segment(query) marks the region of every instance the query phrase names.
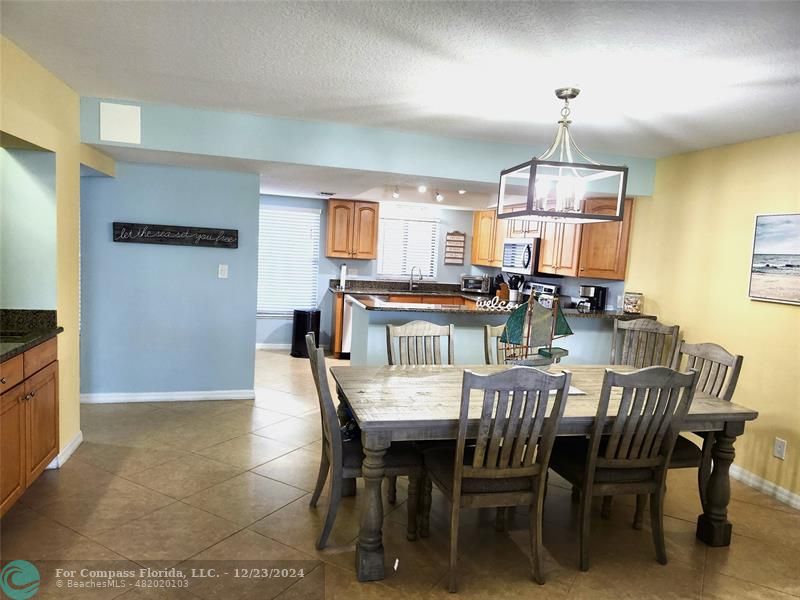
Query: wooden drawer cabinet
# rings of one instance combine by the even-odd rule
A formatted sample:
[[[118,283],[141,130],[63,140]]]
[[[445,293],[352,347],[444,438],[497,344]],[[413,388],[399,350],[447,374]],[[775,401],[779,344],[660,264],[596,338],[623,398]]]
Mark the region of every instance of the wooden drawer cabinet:
[[[471,262],[474,265],[496,267],[502,267],[503,244],[506,237],[506,220],[496,219],[496,211],[492,210],[474,211],[473,216],[473,232]]]
[[[463,305],[464,299],[459,296],[423,296],[422,302],[428,304],[455,305]]]
[[[326,256],[333,258],[360,259],[377,259],[377,245],[379,218],[379,212],[378,203],[347,200],[329,200],[327,218],[326,249]]]
[[[423,301],[422,296],[410,295],[390,295],[388,301],[395,303],[422,303]]]
[[[57,341],[53,338],[1,364],[4,373],[20,359],[25,378],[22,382],[0,395],[0,516],[6,512],[54,459],[59,451],[58,380]]]
[[[23,355],[18,355],[0,364],[0,393],[4,393],[14,387],[24,379]]]

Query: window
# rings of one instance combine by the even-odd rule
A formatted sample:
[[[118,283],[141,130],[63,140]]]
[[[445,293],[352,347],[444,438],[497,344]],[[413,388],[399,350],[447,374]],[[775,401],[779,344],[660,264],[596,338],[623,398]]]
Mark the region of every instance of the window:
[[[437,274],[439,235],[439,221],[434,219],[409,219],[391,217],[380,219],[378,265],[378,275],[384,277],[409,277],[412,267],[420,267],[423,277],[435,278]]]
[[[291,316],[294,309],[317,308],[320,241],[320,209],[276,207],[262,202],[259,212],[258,282],[257,311],[260,316]]]

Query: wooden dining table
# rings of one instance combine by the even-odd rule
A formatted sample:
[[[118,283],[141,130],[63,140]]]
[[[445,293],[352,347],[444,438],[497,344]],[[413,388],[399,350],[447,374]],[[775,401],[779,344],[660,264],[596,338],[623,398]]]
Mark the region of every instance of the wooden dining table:
[[[364,455],[362,470],[365,485],[356,553],[357,576],[361,582],[384,579],[384,551],[382,541],[383,510],[381,486],[384,475],[384,456],[392,441],[456,440],[458,431],[463,371],[468,370],[481,374],[497,373],[512,367],[503,365],[477,365],[473,366],[386,366],[332,367],[331,372],[337,385],[340,418],[344,420],[348,408],[360,428]],[[712,448],[713,468],[706,492],[707,500],[703,514],[698,516],[696,536],[711,547],[730,545],[732,526],[727,517],[727,508],[730,498],[729,468],[735,458],[734,442],[744,431],[745,422],[758,418],[756,411],[697,392],[681,429],[688,432],[714,432],[714,444]],[[572,387],[583,393],[569,393],[557,435],[584,435],[589,433],[596,414],[604,374],[607,367],[619,372],[633,371],[633,367],[618,365],[570,365],[556,364],[547,368],[551,373],[569,370],[572,374]],[[619,391],[610,398],[608,428],[612,425],[619,402]],[[468,424],[467,437],[474,437],[478,419]],[[476,416],[480,414],[481,399],[476,391],[474,399]]]

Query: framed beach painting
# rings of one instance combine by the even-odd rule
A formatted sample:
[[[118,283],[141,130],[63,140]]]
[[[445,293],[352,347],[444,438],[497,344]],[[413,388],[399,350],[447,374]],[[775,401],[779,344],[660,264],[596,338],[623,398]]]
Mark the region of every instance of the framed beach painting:
[[[749,297],[754,300],[796,304],[800,305],[800,213],[788,213],[786,214],[769,214],[756,216],[749,290]]]

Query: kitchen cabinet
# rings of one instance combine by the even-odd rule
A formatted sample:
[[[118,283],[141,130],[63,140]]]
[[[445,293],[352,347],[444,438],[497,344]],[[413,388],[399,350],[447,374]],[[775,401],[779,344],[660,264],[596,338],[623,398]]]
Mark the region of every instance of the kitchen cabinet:
[[[58,368],[56,339],[52,338],[19,355],[2,363],[0,367],[1,378],[8,382],[10,376],[16,373],[21,360],[25,378],[0,395],[0,516],[6,512],[56,457],[59,449],[58,394]]]
[[[485,211],[474,211],[473,216],[473,233],[471,263],[474,265],[496,267],[502,267],[503,244],[506,237],[506,220],[497,219],[495,210],[487,210]]]
[[[387,301],[394,303],[422,303],[423,301],[422,296],[412,295],[390,295]]]
[[[377,255],[377,247],[379,210],[378,203],[347,200],[334,199],[329,201],[327,216],[326,256],[333,258],[360,259],[375,259]]]
[[[554,222],[543,222],[540,246],[538,271],[542,273],[549,273],[567,276],[577,276],[580,249],[581,225],[569,224]]]
[[[421,301],[425,304],[455,305],[463,305],[464,299],[460,296],[423,296]]]
[[[633,215],[633,199],[626,199],[622,221],[614,221],[603,223],[597,223],[584,226],[581,241],[579,271],[579,276],[615,280],[624,280],[626,272],[629,236]],[[616,214],[616,203],[615,199],[597,198],[586,200],[586,212],[593,214]]]
[[[543,222],[538,267],[539,272],[565,276],[586,277],[614,280],[622,280],[625,276],[629,235],[633,214],[633,200],[625,199],[624,220],[599,223],[577,224]],[[597,198],[586,199],[586,212],[596,214],[612,214],[616,213],[614,199]]]
[[[538,221],[516,218],[507,220],[507,238],[521,238],[525,239],[532,238],[541,237],[542,232],[541,227],[543,223]]]

